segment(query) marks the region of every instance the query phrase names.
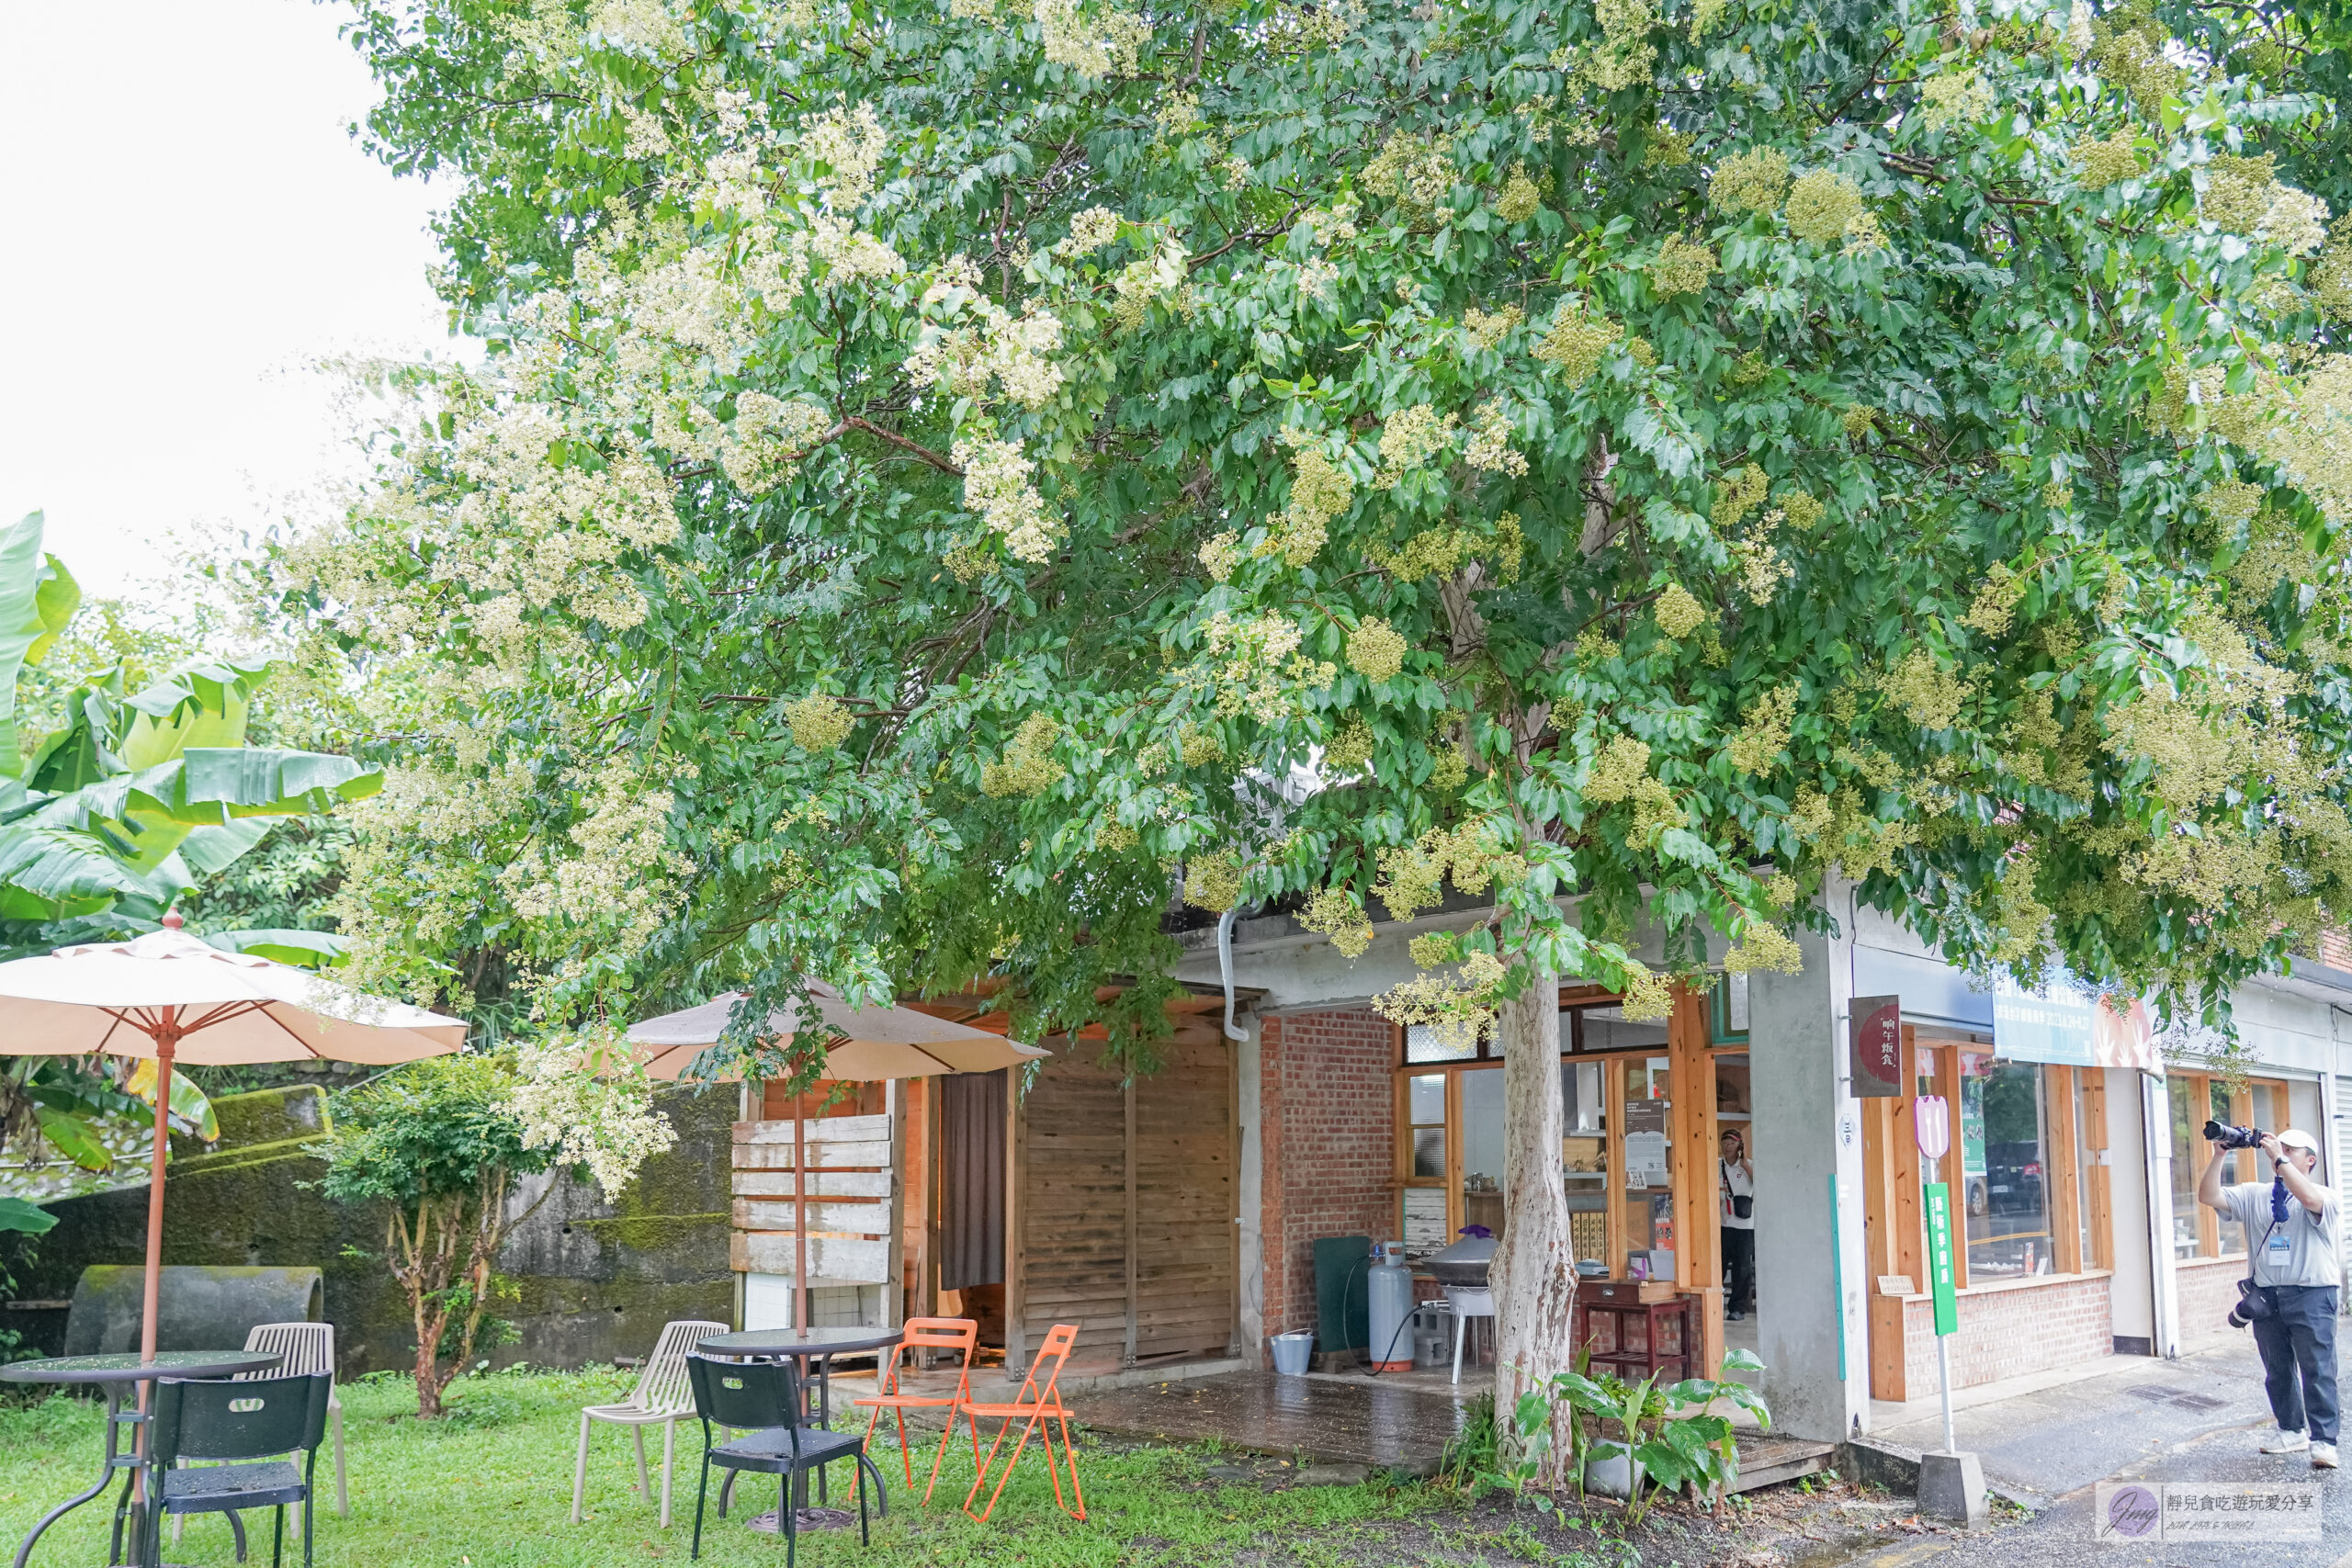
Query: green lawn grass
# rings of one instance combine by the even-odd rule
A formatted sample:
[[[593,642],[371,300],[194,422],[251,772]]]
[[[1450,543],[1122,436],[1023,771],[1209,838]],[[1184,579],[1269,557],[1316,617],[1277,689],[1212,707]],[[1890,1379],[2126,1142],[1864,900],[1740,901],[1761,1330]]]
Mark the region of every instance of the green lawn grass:
[[[582,1373],[505,1372],[468,1380],[457,1388],[452,1417],[433,1425],[415,1421],[413,1387],[386,1376],[344,1387],[352,1517],[333,1514],[331,1448],[321,1449],[317,1562],[373,1568],[556,1568],[686,1559],[701,1447],[698,1426],[681,1424],[672,1529],[658,1529],[657,1499],[639,1496],[628,1434],[601,1427],[593,1439],[584,1523],[571,1525],[568,1512],[580,1407],[624,1398],[634,1375],[593,1370]],[[989,1523],[975,1524],[957,1508],[973,1475],[969,1451],[950,1454],[930,1508],[898,1480],[896,1447],[879,1440],[876,1460],[893,1479],[890,1514],[862,1550],[854,1529],[803,1537],[803,1562],[898,1565],[1033,1564],[1047,1568],[1136,1563],[1227,1563],[1241,1558],[1300,1563],[1396,1561],[1378,1545],[1400,1528],[1423,1540],[1464,1520],[1452,1495],[1430,1487],[1374,1484],[1271,1489],[1250,1481],[1222,1484],[1203,1473],[1219,1457],[1205,1450],[1081,1441],[1079,1459],[1091,1517],[1081,1524],[1058,1512],[1034,1443]],[[0,1412],[0,1552],[11,1553],[33,1519],[94,1479],[103,1439],[97,1406],[60,1397]],[[722,1565],[781,1562],[784,1541],[746,1529],[741,1519],[775,1497],[767,1478],[747,1478],[729,1522],[707,1521],[702,1561]],[[92,1568],[104,1562],[109,1509],[93,1502],[46,1534],[28,1568]],[[234,1562],[229,1525],[218,1515],[192,1517],[172,1561],[203,1566]],[[269,1516],[248,1516],[255,1563],[267,1562]],[[853,1504],[847,1466],[837,1466],[833,1502]],[[289,1514],[290,1562],[300,1562],[298,1524]],[[658,1465],[658,1428],[648,1453]]]

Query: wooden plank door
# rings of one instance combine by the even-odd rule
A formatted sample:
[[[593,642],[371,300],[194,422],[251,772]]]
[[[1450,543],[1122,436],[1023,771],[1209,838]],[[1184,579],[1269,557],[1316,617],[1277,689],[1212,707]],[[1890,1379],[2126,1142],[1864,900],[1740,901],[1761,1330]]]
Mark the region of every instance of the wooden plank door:
[[[1076,1354],[1087,1361],[1121,1360],[1125,1356],[1126,1311],[1125,1095],[1122,1075],[1089,1060],[1093,1045],[1064,1043],[1020,1098],[1015,1269],[1020,1300],[1008,1303],[1008,1362],[1020,1367],[1051,1325],[1077,1325]]]
[[[1132,1361],[1225,1355],[1232,1348],[1238,1299],[1235,1238],[1238,1190],[1231,1044],[1221,1043],[1164,1045],[1162,1070],[1133,1080],[1130,1337]]]
[[[1076,1355],[1096,1366],[1226,1354],[1236,1332],[1238,1271],[1233,1224],[1238,1193],[1232,1049],[1228,1043],[1166,1042],[1159,1071],[1132,1077],[1072,1053],[1045,1065],[1021,1101],[1017,1130],[1013,1276],[1018,1295],[1008,1322],[1008,1360],[1018,1367],[1051,1325],[1077,1324]]]

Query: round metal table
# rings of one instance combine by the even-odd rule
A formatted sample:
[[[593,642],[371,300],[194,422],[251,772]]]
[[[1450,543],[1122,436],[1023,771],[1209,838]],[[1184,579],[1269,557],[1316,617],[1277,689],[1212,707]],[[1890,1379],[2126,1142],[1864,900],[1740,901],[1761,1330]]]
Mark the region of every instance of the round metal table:
[[[819,1393],[815,1425],[827,1427],[830,1418],[830,1361],[836,1356],[884,1351],[903,1340],[902,1328],[817,1325],[804,1335],[792,1328],[742,1331],[709,1337],[695,1343],[696,1354],[761,1359],[790,1359],[799,1362],[806,1377],[810,1360],[818,1363],[814,1379]],[[841,1510],[807,1508],[807,1479],[805,1473],[795,1479],[795,1500],[802,1529],[844,1527],[853,1517]],[[720,1515],[723,1519],[737,1472],[729,1471],[721,1486]],[[770,1513],[749,1521],[753,1529],[779,1529]],[[881,1513],[887,1517],[887,1492],[881,1499]]]
[[[48,1528],[67,1513],[102,1495],[118,1471],[132,1472],[116,1510],[110,1562],[120,1560],[124,1518],[144,1444],[135,1440],[130,1452],[122,1451],[117,1428],[121,1426],[144,1427],[147,1418],[143,1411],[122,1412],[122,1389],[164,1378],[206,1380],[228,1378],[274,1369],[283,1361],[279,1354],[236,1351],[161,1351],[151,1360],[133,1353],[71,1357],[0,1365],[0,1382],[27,1384],[46,1383],[101,1386],[107,1402],[107,1450],[102,1472],[93,1486],[48,1512],[34,1526],[14,1556],[14,1568],[24,1568],[35,1543]],[[132,1539],[144,1541],[146,1531],[135,1529]]]

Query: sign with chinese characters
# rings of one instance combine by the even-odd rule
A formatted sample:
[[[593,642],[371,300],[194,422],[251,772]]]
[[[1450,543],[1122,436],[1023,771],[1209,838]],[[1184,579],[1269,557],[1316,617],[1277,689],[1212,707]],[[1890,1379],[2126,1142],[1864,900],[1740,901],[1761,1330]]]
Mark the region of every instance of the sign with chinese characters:
[[[1939,1337],[1957,1332],[1956,1291],[1949,1184],[1939,1182],[1924,1186],[1928,1235],[1928,1262],[1933,1305],[1934,1331]]]
[[[2125,1482],[2098,1483],[2095,1488],[2094,1540],[2104,1542],[2208,1541],[2317,1541],[2323,1540],[2324,1483],[2312,1482],[2244,1483]]]
[[[1661,1188],[1668,1186],[1668,1101],[1656,1100],[1627,1099],[1624,1105],[1625,1134],[1623,1144],[1628,1190]]]
[[[2162,1065],[2145,1005],[2135,999],[2089,998],[2068,988],[2063,980],[2047,987],[2047,995],[2035,995],[2005,979],[1996,986],[1994,997],[1995,1051],[2003,1059],[2067,1066],[2128,1067],[2161,1074]]]
[[[1865,1098],[1901,1096],[1905,1092],[1902,1037],[1901,999],[1898,996],[1854,998],[1849,1010],[1852,1094]]]

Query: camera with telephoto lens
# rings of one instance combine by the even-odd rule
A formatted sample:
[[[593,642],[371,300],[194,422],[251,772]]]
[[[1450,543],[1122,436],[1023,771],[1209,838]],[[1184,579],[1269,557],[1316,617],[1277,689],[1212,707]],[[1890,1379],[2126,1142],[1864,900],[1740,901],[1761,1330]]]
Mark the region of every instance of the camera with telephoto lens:
[[[2259,1147],[2265,1134],[2258,1128],[2225,1125],[2210,1119],[2203,1126],[2202,1135],[2205,1140],[2217,1145],[2223,1150],[2251,1149]]]
[[[2276,1309],[2270,1299],[2249,1279],[2238,1281],[2240,1299],[2230,1310],[2227,1319],[2228,1326],[2234,1328],[2245,1328],[2256,1322],[2267,1320],[2275,1315]]]

